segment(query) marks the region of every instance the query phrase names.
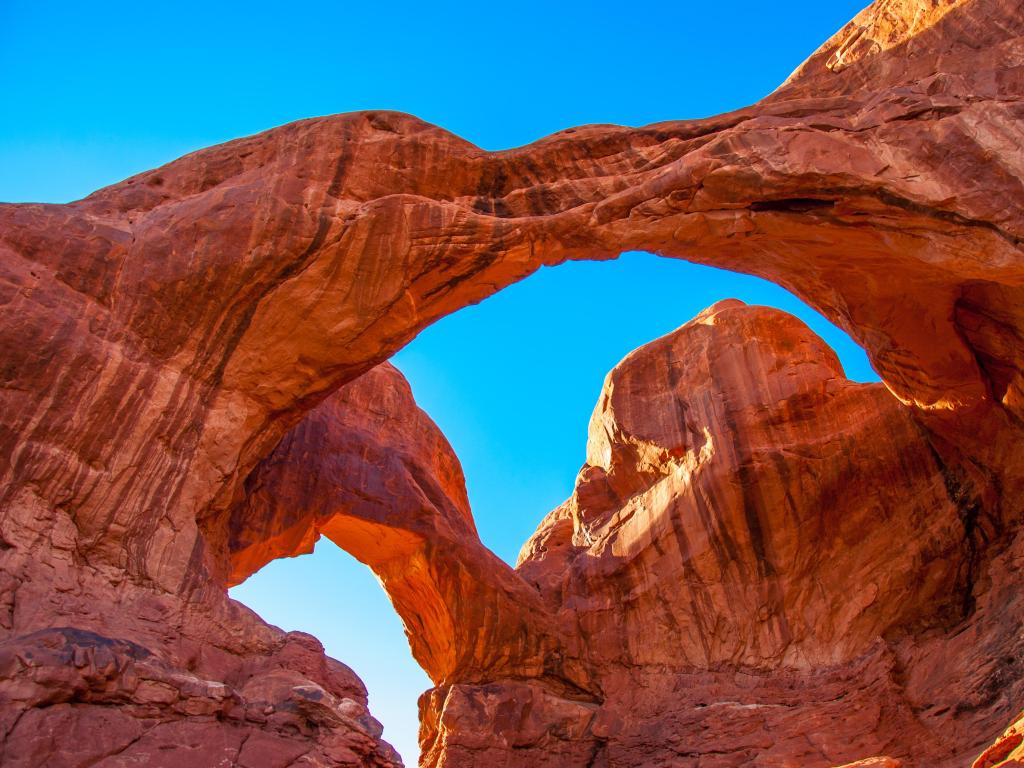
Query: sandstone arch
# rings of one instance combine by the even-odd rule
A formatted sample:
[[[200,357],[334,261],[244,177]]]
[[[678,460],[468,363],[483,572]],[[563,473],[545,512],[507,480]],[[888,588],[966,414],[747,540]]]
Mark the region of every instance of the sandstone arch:
[[[341,385],[369,371],[433,320],[549,264],[572,258],[611,258],[623,250],[647,250],[762,275],[793,290],[860,341],[890,389],[913,409],[943,465],[953,469],[999,534],[984,554],[985,579],[1011,568],[1021,494],[1022,163],[1020,122],[1022,17],[1011,0],[875,3],[820,50],[779,91],[749,109],[707,120],[628,128],[598,126],[569,130],[521,149],[491,154],[405,115],[369,113],[308,120],[192,155],[66,206],[0,205],[0,256],[4,272],[1,334],[4,353],[0,464],[6,637],[12,642],[63,626],[139,639],[167,665],[244,689],[258,666],[288,644],[225,601],[222,592],[232,570],[226,521],[245,498],[245,480],[304,415]],[[310,662],[305,677],[358,704],[357,688]],[[185,706],[184,680],[164,671],[160,684],[178,691],[173,701],[133,704],[163,711]],[[135,694],[70,682],[108,706]],[[357,747],[385,765],[369,725]],[[230,698],[206,691],[203,707],[230,712]],[[1018,690],[1019,674],[1000,670],[990,685]],[[316,715],[320,735],[336,730],[333,710]],[[61,647],[97,647],[65,632]],[[138,653],[117,645],[118,665]],[[214,650],[205,638],[228,638]]]
[[[444,436],[417,406],[401,373],[385,363],[346,386],[311,412],[248,477],[245,499],[231,511],[228,539],[232,565],[230,584],[238,583],[271,559],[308,552],[321,534],[375,570],[404,622],[415,658],[438,686],[458,681],[484,682],[498,678],[540,678],[560,692],[569,691],[587,698],[588,676],[580,660],[576,636],[509,567],[481,544],[470,511],[461,466]]]

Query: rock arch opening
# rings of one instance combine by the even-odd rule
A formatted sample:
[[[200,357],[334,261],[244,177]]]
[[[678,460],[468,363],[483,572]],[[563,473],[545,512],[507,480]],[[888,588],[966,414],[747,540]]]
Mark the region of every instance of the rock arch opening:
[[[594,711],[608,705],[601,680],[608,666],[679,667],[673,679],[729,661],[756,674],[783,666],[799,681],[801,668],[835,666],[835,680],[795,682],[803,696],[824,697],[837,687],[854,686],[863,672],[849,666],[879,634],[914,621],[949,626],[949,598],[964,595],[963,534],[941,478],[943,470],[907,412],[882,386],[848,383],[832,350],[796,319],[780,312],[724,302],[629,356],[599,405],[586,463],[567,502],[552,511],[526,545],[516,574],[484,547],[476,533],[458,460],[442,434],[416,405],[401,374],[384,364],[349,384],[308,414],[246,481],[245,501],[232,512],[228,539],[234,583],[270,558],[306,551],[321,533],[374,569],[404,621],[414,654],[438,687],[425,697],[424,732],[428,765],[442,742],[449,755],[464,747],[443,725],[443,712],[478,715],[496,685],[507,706],[528,705],[587,724],[558,745],[570,754],[595,748]],[[876,583],[867,577],[880,567],[878,542],[892,537],[890,511],[901,507],[907,531],[901,572],[920,560],[950,561],[917,587],[911,617],[902,602],[903,582]],[[782,706],[769,686],[753,696],[718,681],[743,707]],[[843,561],[829,579],[817,572],[824,556]],[[501,733],[498,723],[485,714],[473,729]],[[684,583],[697,602],[681,606],[678,602],[677,583]],[[626,603],[616,597],[623,579],[634,584]],[[705,326],[721,328],[712,341],[701,335]],[[605,604],[600,611],[578,607],[596,599]],[[656,749],[643,734],[632,734],[647,750]],[[633,393],[614,402],[611,387]],[[862,559],[844,554],[853,542]],[[478,759],[479,746],[468,749],[466,759]]]
[[[350,385],[288,435],[246,484],[246,501],[231,518],[232,585],[271,559],[309,552],[320,535],[372,567],[399,608],[414,646],[432,669],[453,665],[442,658],[451,651],[456,634],[449,600],[473,601],[473,594],[457,596],[437,565],[474,535],[474,522],[507,523],[509,514],[520,518],[511,535],[483,541],[512,565],[543,517],[572,494],[572,482],[583,455],[586,422],[606,372],[635,347],[669,331],[726,293],[757,303],[774,302],[800,314],[847,346],[847,363],[870,377],[867,361],[849,338],[796,298],[766,281],[637,252],[607,263],[574,263],[543,271],[472,309],[464,309],[435,325],[398,356],[414,368],[428,361],[445,380],[444,404],[449,414],[453,405],[475,423],[474,438],[507,445],[504,465],[485,467],[486,478],[552,474],[549,462],[564,476],[558,490],[493,506],[498,495],[477,485],[476,521],[470,513],[458,462],[469,459],[476,468],[494,457],[484,450],[484,462],[469,448],[458,458],[404,390],[400,377],[385,368],[370,373],[363,385]],[[250,587],[232,595],[260,611],[263,618],[288,628],[304,629],[291,608],[283,613]],[[604,312],[614,311],[610,296],[628,303],[632,290],[644,294],[643,317],[616,319],[614,333]],[[558,431],[569,432],[571,455],[538,447],[560,437]],[[413,675],[403,691],[411,703],[424,691],[423,678]],[[418,534],[409,529],[417,508],[431,508]],[[436,546],[440,528],[456,520],[447,548]],[[575,410],[571,429],[550,419],[560,410]],[[530,439],[500,424],[532,424]],[[472,371],[444,354],[455,349],[472,363]],[[536,394],[558,401],[540,414]],[[581,344],[580,331],[602,338],[601,344]],[[374,692],[367,662],[356,668]],[[481,424],[482,409],[502,418]],[[482,625],[493,619],[481,614],[471,620]],[[387,739],[390,723],[378,706]],[[448,569],[465,569],[458,555]],[[311,581],[308,589],[320,592],[327,586]],[[381,655],[378,664],[392,665],[391,655]],[[422,541],[431,536],[435,545],[428,550]],[[481,580],[467,571],[459,579]],[[353,651],[338,655],[352,663]],[[403,739],[405,757],[414,754]],[[484,379],[473,375],[489,367]],[[419,382],[432,375],[420,370]],[[565,389],[575,390],[559,401]]]
[[[484,543],[507,562],[514,563],[523,542],[533,533],[535,513],[559,505],[572,491],[572,483],[583,458],[587,424],[605,376],[629,352],[677,328],[716,301],[733,296],[751,304],[773,305],[801,318],[839,354],[848,377],[856,381],[878,381],[862,349],[843,332],[787,290],[757,277],[634,251],[607,262],[572,262],[544,269],[474,306],[465,308],[428,327],[391,359],[412,384],[418,404],[438,423],[463,463],[477,528]]]
[[[230,596],[255,611],[266,621],[287,630],[309,633],[322,642],[327,655],[340,660],[353,669],[366,687],[369,711],[383,726],[382,738],[396,749],[407,766],[416,766],[418,753],[418,695],[433,685],[411,654],[401,621],[372,570],[323,536],[310,554],[292,558],[278,558],[229,591]]]

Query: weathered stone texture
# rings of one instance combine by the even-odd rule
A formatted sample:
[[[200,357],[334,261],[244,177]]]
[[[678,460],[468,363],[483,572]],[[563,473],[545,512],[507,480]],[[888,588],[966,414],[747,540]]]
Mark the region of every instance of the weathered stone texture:
[[[226,586],[273,557],[303,551],[321,531],[377,569],[408,627],[416,655],[439,686],[422,699],[427,765],[489,764],[503,755],[529,765],[820,765],[884,754],[909,766],[968,765],[1022,706],[1021,500],[1024,496],[1024,15],[1017,0],[878,0],[822,47],[780,89],[753,107],[707,120],[569,129],[520,149],[489,153],[405,114],[370,112],[307,120],[192,154],[67,205],[0,205],[0,732],[4,764],[73,765],[92,731],[85,763],[393,764],[355,676],[306,637],[277,631],[226,597]],[[844,328],[866,349],[886,387],[849,384],[822,343],[774,312],[723,306],[630,357],[611,374],[576,491],[531,540],[518,573],[500,564],[476,539],[456,460],[393,371],[376,367],[431,322],[553,263],[608,257],[638,249],[761,275],[791,289]]]

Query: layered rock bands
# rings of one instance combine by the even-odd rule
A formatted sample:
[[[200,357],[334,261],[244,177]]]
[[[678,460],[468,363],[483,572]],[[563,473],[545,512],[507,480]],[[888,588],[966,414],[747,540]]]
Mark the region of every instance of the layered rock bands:
[[[1022,763],[1019,713],[1024,701],[1021,501],[1024,488],[1024,15],[1015,0],[877,0],[812,56],[780,89],[755,106],[709,120],[569,129],[524,148],[491,154],[405,114],[370,112],[307,120],[196,153],[67,205],[0,205],[0,763],[13,766],[398,766],[356,676],[306,635],[278,631],[226,596],[226,590],[273,558],[305,552],[324,534],[375,570],[405,623],[414,654],[437,686],[420,698],[424,766],[590,766],[1010,766]],[[591,422],[586,461],[570,499],[546,516],[511,569],[479,543],[457,458],[386,359],[430,323],[550,264],[609,257],[637,249],[760,275],[793,290],[863,345],[885,384],[853,384],[823,342],[785,313],[726,301],[627,357],[609,374]]]

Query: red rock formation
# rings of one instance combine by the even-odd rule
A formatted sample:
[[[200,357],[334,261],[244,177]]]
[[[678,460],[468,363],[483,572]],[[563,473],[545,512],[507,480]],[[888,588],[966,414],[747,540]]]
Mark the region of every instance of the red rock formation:
[[[518,569],[557,613],[574,615],[599,696],[597,702],[552,701],[551,691],[522,692],[522,683],[451,686],[424,699],[425,741],[427,765],[484,765],[512,745],[539,765],[836,765],[873,753],[889,753],[922,766],[965,765],[1005,713],[1005,705],[951,714],[964,673],[978,661],[949,638],[983,626],[990,606],[975,607],[976,551],[982,528],[962,515],[970,487],[950,488],[951,473],[912,414],[882,386],[847,382],[835,355],[799,321],[781,312],[721,302],[675,332],[632,353],[609,375],[591,423],[587,457],[572,498],[550,514],[524,548]],[[547,730],[507,725],[534,715],[540,697]],[[891,757],[875,764],[898,765]]]
[[[368,714],[365,688],[350,668],[325,656],[320,642],[306,634],[281,632],[227,597],[226,591],[194,562],[190,581],[175,595],[105,563],[95,564],[81,556],[81,538],[65,508],[49,508],[24,497],[7,506],[3,520],[3,600],[0,611],[4,639],[0,643],[0,765],[15,766],[195,766],[227,765],[248,768],[291,765],[400,767],[400,757],[381,739],[381,725]],[[427,465],[408,464],[410,473],[444,479],[440,457]],[[401,436],[414,460],[435,447],[431,442],[417,452],[416,435]],[[374,388],[385,409],[392,405],[386,386]],[[353,451],[362,434],[352,431],[348,435]],[[360,380],[377,385],[381,380],[368,375]],[[367,440],[369,448],[381,449],[381,443]]]
[[[972,768],[1018,768],[1024,765],[1024,712],[1004,733],[1000,738],[973,763]]]
[[[228,529],[232,568],[231,583],[238,583],[273,558],[309,552],[320,534],[330,538],[374,570],[404,621],[413,654],[435,683],[486,681],[501,677],[541,678],[558,691],[587,686],[587,674],[579,662],[578,635],[545,606],[538,594],[480,542],[470,511],[461,467],[443,434],[415,404],[409,386],[397,370],[385,363],[356,380],[314,409],[248,477],[245,498],[232,512]]]
[[[109,621],[120,635],[138,638],[149,646],[76,628],[56,627],[14,637],[0,644],[0,696],[4,737],[0,756],[5,766],[62,768],[83,765],[122,768],[139,765],[174,768],[184,765],[283,766],[291,764],[389,767],[402,765],[395,751],[379,740],[382,728],[366,711],[366,690],[348,667],[324,656],[321,644],[309,635],[276,631],[236,605],[203,605],[198,610],[221,609],[220,622],[175,614],[178,606],[141,599],[124,619],[117,614]],[[98,606],[109,609],[113,596],[110,589],[93,594]],[[151,625],[167,619],[162,637],[156,637]],[[234,634],[215,644],[210,640],[225,630]],[[96,623],[83,615],[79,623]]]
[[[603,744],[610,765],[700,765],[714,753],[719,764],[829,766],[885,752],[926,765],[961,765],[977,746],[954,731],[986,733],[1005,713],[951,716],[943,698],[958,688],[961,673],[971,665],[920,653],[921,637],[965,631],[963,620],[973,612],[978,529],[969,528],[960,499],[951,495],[948,469],[911,413],[882,386],[847,382],[835,355],[799,321],[778,311],[723,301],[671,334],[632,353],[609,374],[591,423],[587,457],[572,498],[549,515],[521,554],[519,570],[553,605],[575,613],[604,695],[602,715],[616,725]]]
[[[709,610],[669,611],[689,637],[674,662],[742,665],[759,670],[752,679],[724,666],[677,679],[684,692],[700,686],[711,702],[739,701],[737,689],[773,697],[782,670],[834,661],[834,671],[793,680],[793,700],[821,701],[828,718],[899,724],[902,741],[862,753],[946,760],[990,741],[1021,702],[1020,597],[1024,338],[1023,177],[1024,16],[1014,0],[879,0],[824,46],[779,91],[749,109],[707,120],[631,128],[595,126],[565,131],[521,149],[490,154],[409,116],[375,112],[308,120],[190,155],[70,205],[0,205],[0,639],[8,649],[0,725],[7,761],[54,762],[79,728],[116,720],[117,743],[96,746],[98,755],[156,754],[162,740],[245,751],[249,731],[310,749],[311,760],[391,760],[370,726],[334,716],[363,700],[355,677],[322,659],[316,647],[266,627],[223,595],[229,579],[275,551],[259,531],[295,551],[286,527],[236,517],[245,507],[288,519],[322,519],[246,500],[246,481],[257,482],[280,440],[328,395],[384,360],[429,323],[549,264],[643,249],[761,275],[792,289],[847,330],[864,346],[890,390],[906,404],[928,450],[909,469],[896,461],[883,477],[919,482],[938,471],[947,492],[935,532],[909,507],[894,514],[891,527],[931,538],[891,544],[895,563],[923,545],[909,608],[884,599],[904,575],[882,564],[874,601],[833,624],[799,611],[835,603],[791,588],[805,563],[785,572],[748,535],[746,554],[713,584],[738,601],[730,626],[754,633],[745,644],[698,640]],[[418,652],[447,686],[426,696],[424,733],[436,759],[534,745],[517,753],[533,763],[545,751],[563,764],[622,748],[624,760],[639,760],[651,734],[610,716],[625,706],[634,720],[658,702],[663,679],[643,679],[633,702],[606,703],[626,681],[605,680],[611,662],[660,651],[633,648],[581,607],[582,635],[599,637],[588,669],[557,620],[502,661],[473,650],[462,619],[481,615],[470,603],[514,581],[499,569],[480,589],[439,563],[422,579],[393,578],[413,590],[454,588],[462,608],[437,598],[453,622],[451,650]],[[659,748],[715,722],[727,723],[733,754],[796,754],[803,731],[816,729],[794,710],[765,743],[744,709],[698,711],[688,692]],[[362,525],[420,553],[440,553],[447,533],[430,534],[429,521],[456,525],[457,498],[420,509],[408,523],[361,508],[335,538],[381,566]],[[574,498],[581,528],[600,543],[624,488],[645,489],[655,464],[621,469],[604,489],[596,462]],[[244,702],[274,700],[297,719],[251,724],[248,705],[216,709],[221,682]],[[503,739],[473,743],[460,701],[477,702]],[[504,617],[520,587],[495,600],[478,639],[509,637]],[[953,510],[961,533],[960,571],[926,565],[929,552],[952,552]],[[488,566],[475,544],[449,546],[454,570]],[[279,668],[291,687],[247,685]],[[786,552],[806,553],[808,541],[783,530]],[[755,603],[769,614],[760,625],[738,614]],[[661,592],[638,583],[638,605]],[[793,476],[801,492],[820,494],[821,487]],[[30,739],[46,727],[69,740]],[[857,690],[855,712],[835,697]],[[950,607],[939,598],[949,585],[960,591]],[[787,645],[777,617],[793,620]],[[232,534],[258,536],[233,550]],[[957,602],[965,623],[950,629]],[[721,508],[732,526],[747,518]],[[711,560],[693,565],[707,581]],[[848,552],[854,572],[868,566]],[[877,631],[884,643],[862,648]]]
[[[577,605],[590,654],[633,665],[763,667],[778,664],[803,669],[853,659],[893,626],[921,620],[940,605],[956,619],[964,612],[971,567],[970,537],[947,490],[942,465],[910,413],[882,386],[847,382],[835,354],[799,321],[779,311],[721,301],[672,334],[636,350],[609,374],[591,422],[587,458],[572,498],[549,516],[520,559],[520,571],[553,602]],[[912,578],[915,600],[906,599]]]

